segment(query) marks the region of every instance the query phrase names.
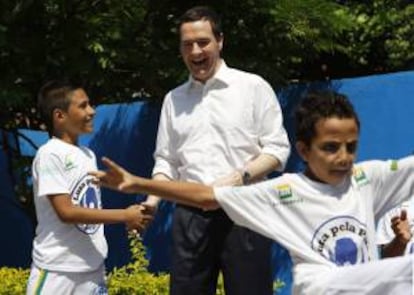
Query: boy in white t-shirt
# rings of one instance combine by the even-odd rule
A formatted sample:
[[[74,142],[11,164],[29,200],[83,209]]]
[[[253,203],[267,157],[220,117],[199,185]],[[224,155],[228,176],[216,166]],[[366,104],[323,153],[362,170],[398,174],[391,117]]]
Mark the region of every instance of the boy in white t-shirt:
[[[414,240],[413,236],[414,230],[414,197],[411,200],[403,203],[399,206],[388,211],[380,220],[377,227],[377,242],[380,247],[381,255],[383,258],[394,257],[404,255],[409,255],[414,253]]]
[[[380,216],[414,194],[414,156],[394,161],[368,161],[354,164],[359,136],[359,120],[352,106],[345,96],[331,92],[308,94],[296,110],[296,147],[306,166],[304,173],[286,173],[279,177],[263,182],[241,187],[212,187],[194,183],[154,181],[135,176],[108,159],[102,159],[109,170],[90,172],[101,184],[127,193],[138,192],[158,195],[165,199],[207,209],[222,207],[234,222],[275,240],[280,243],[290,252],[294,265],[294,280],[292,293],[301,295],[330,294],[412,294],[413,258],[408,256],[379,260],[375,238],[375,225]]]
[[[28,282],[26,294],[54,295],[59,294],[108,294],[104,277],[105,273],[104,260],[107,255],[107,245],[103,228],[103,223],[126,223],[128,229],[141,229],[152,219],[151,215],[146,213],[143,206],[134,205],[124,209],[102,209],[100,190],[92,181],[87,172],[97,168],[95,155],[89,148],[78,146],[78,138],[81,134],[93,132],[92,122],[95,112],[89,103],[89,98],[81,86],[67,81],[51,81],[41,88],[38,98],[38,107],[44,119],[51,137],[48,142],[38,149],[32,166],[34,201],[38,223],[33,244],[31,273]]]

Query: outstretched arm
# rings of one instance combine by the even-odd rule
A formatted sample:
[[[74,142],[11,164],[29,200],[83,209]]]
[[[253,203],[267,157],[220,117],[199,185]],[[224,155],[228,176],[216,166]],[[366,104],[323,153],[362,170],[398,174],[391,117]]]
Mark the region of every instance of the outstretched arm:
[[[199,207],[205,209],[217,209],[219,206],[214,196],[214,192],[212,187],[201,184],[185,182],[169,181],[160,181],[143,178],[133,175],[117,164],[109,159],[104,157],[101,161],[109,168],[105,171],[94,171],[89,173],[96,178],[98,184],[113,189],[126,193],[141,193],[159,196],[164,199],[195,207]]]
[[[138,205],[133,205],[123,209],[106,209],[86,208],[74,205],[69,195],[65,194],[59,194],[57,195],[49,195],[48,197],[57,215],[62,222],[71,224],[76,223],[96,224],[101,223],[107,224],[116,223],[120,223],[122,222],[126,224],[128,229],[135,229],[141,232],[154,217],[150,214],[149,214],[144,206]]]

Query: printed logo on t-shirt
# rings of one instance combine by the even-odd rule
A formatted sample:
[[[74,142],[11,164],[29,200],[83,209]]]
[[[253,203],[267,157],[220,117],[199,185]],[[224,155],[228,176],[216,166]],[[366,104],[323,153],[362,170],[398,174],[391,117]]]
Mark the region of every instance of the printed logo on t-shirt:
[[[67,154],[64,159],[64,169],[67,171],[72,169],[76,167],[75,165],[74,158],[73,160],[74,155],[72,154]]]
[[[286,199],[292,197],[292,193],[291,188],[288,184],[281,184],[283,185],[278,185],[276,188],[278,192],[278,195],[280,199]]]
[[[354,167],[353,172],[353,176],[357,184],[363,186],[361,185],[365,185],[369,183],[368,179],[365,174],[365,173],[361,167]]]
[[[398,169],[398,162],[396,160],[392,160],[390,164],[390,170],[393,171],[397,171]]]
[[[101,208],[100,199],[100,191],[98,187],[94,184],[92,176],[85,175],[77,184],[71,194],[73,203],[78,206],[86,208]],[[76,224],[77,228],[81,231],[87,234],[92,234],[96,232],[101,225],[99,224]]]
[[[370,260],[368,249],[366,226],[357,219],[351,216],[338,216],[327,221],[320,226],[316,231],[311,241],[311,246],[313,250],[317,252],[325,258],[339,266],[358,264]]]
[[[273,206],[286,205],[291,205],[295,203],[299,203],[303,202],[303,198],[301,198],[293,194],[291,187],[289,184],[279,184],[281,185],[277,185],[273,188],[276,190],[278,198],[272,201]]]

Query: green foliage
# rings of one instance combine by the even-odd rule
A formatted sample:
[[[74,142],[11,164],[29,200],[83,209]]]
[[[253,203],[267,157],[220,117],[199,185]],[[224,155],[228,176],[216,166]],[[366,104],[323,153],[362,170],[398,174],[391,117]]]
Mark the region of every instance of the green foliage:
[[[108,288],[110,294],[125,295],[133,294],[140,295],[157,295],[168,294],[169,280],[169,276],[165,274],[152,274],[147,271],[148,261],[145,257],[145,250],[141,241],[132,236],[130,238],[130,246],[132,258],[132,262],[120,268],[115,268],[108,276]]]
[[[160,0],[156,1],[134,0],[117,1],[113,0],[76,1],[60,0],[2,0],[0,6],[0,127],[10,129],[16,126],[9,121],[15,121],[10,114],[20,111],[26,119],[19,127],[30,121],[25,127],[37,128],[35,107],[36,92],[46,80],[63,76],[77,77],[86,82],[88,93],[98,103],[129,101],[141,98],[152,100],[161,100],[167,91],[186,79],[187,73],[179,55],[177,25],[179,17],[186,9],[206,2],[194,1]],[[375,0],[371,1],[339,0],[212,0],[207,2],[222,15],[225,40],[223,55],[229,65],[262,75],[275,87],[284,86],[292,80],[319,80],[326,77],[334,78],[388,71],[411,69],[414,63],[414,4],[406,0]]]
[[[370,2],[370,5],[365,4],[358,1],[353,1],[349,4],[353,11],[354,20],[358,27],[356,31],[350,32],[350,36],[354,42],[352,45],[350,52],[360,57],[358,61],[362,64],[376,71],[393,71],[410,69],[414,64],[414,5],[410,1],[402,0],[375,0]]]
[[[231,9],[232,13],[226,18],[229,10],[225,11],[225,20],[227,24],[225,28],[225,48],[226,57],[233,65],[262,75],[275,86],[286,85],[291,79],[313,79],[309,75],[305,66],[319,59],[320,55],[327,52],[343,52],[347,45],[341,37],[344,32],[353,28],[353,23],[350,21],[347,8],[337,4],[333,1],[319,0],[289,0],[275,1],[271,0],[265,1],[250,1],[248,6],[238,9]],[[320,77],[313,76],[314,81]],[[226,28],[231,28],[229,33]]]
[[[187,72],[179,56],[177,26],[179,16],[191,6],[199,5],[200,1],[161,0],[157,1],[131,0],[120,1],[108,0],[83,1],[53,0],[17,0],[2,0],[0,6],[0,109],[2,117],[11,111],[21,111],[31,119],[37,91],[46,80],[63,76],[78,77],[87,83],[89,95],[98,103],[126,101],[142,97],[160,101],[167,91],[187,78]],[[223,17],[225,37],[224,56],[230,65],[261,74],[274,85],[283,85],[290,79],[304,76],[303,65],[319,58],[320,53],[340,51],[347,47],[346,39],[338,38],[343,32],[352,28],[347,9],[334,1],[322,0],[285,0],[281,1],[267,0],[219,0],[211,0],[208,4],[216,9]]]
[[[26,286],[30,271],[27,269],[16,268],[0,267],[0,295],[12,295],[25,294]]]
[[[285,287],[285,282],[279,279],[278,278],[275,282],[274,280],[273,288],[274,292],[275,290],[277,294],[280,290],[281,289]]]

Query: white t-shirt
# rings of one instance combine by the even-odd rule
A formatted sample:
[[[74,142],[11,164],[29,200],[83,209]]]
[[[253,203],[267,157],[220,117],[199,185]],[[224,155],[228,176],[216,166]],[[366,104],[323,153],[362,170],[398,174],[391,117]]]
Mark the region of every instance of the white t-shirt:
[[[338,266],[357,264],[377,259],[378,254],[375,239],[375,223],[386,211],[407,199],[414,191],[414,156],[395,161],[371,161],[359,163],[354,166],[353,176],[345,180],[342,184],[335,186],[314,182],[302,174],[284,174],[280,177],[268,181],[245,187],[215,188],[215,196],[221,206],[235,223],[260,233],[280,243],[290,252],[294,265],[294,281],[293,290],[294,294],[316,294],[325,288],[324,281],[329,270]]]
[[[286,131],[283,126],[282,113],[274,91],[264,79],[257,75],[227,67],[224,60],[215,75],[204,84],[192,79],[171,91],[166,95],[163,105],[159,122],[153,174],[162,173],[172,178],[208,184],[228,175],[238,169],[242,169],[246,163],[261,154],[272,155],[280,161],[282,171],[289,155],[290,147]]]
[[[34,194],[34,199],[38,223],[36,230],[36,234],[33,244],[32,258],[35,265],[43,269],[54,271],[79,272],[86,272],[95,270],[102,265],[107,254],[107,245],[102,224],[66,224],[59,219],[47,196],[57,194],[67,194],[71,196],[73,203],[79,206],[91,208],[101,208],[101,200],[100,189],[91,182],[91,176],[87,176],[87,172],[97,170],[95,154],[86,147],[80,147],[66,143],[56,138],[52,138],[44,145],[40,147],[34,159],[32,167]]]
[[[395,234],[391,227],[391,219],[395,216],[400,216],[402,209],[406,210],[411,233],[414,234],[414,198],[411,198],[411,200],[403,203],[399,206],[394,208],[389,211],[382,217],[378,223],[377,230],[377,241],[378,245],[382,245],[390,243],[394,238]],[[414,253],[414,237],[413,236],[406,246],[405,251],[406,255]]]

